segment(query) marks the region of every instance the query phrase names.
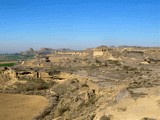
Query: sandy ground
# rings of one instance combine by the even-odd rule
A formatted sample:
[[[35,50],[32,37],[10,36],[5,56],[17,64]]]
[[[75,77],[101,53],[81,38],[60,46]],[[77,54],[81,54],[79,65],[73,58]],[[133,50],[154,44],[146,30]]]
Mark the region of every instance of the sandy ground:
[[[4,94],[0,94],[0,120],[30,120],[36,115],[44,109],[48,104],[48,100],[43,97],[39,96],[31,95],[22,95]]]
[[[147,93],[148,95],[144,96],[146,97],[139,98],[135,100],[129,96],[127,96],[121,99],[118,103],[113,106],[112,106],[105,111],[102,111],[100,115],[98,116],[106,115],[110,115],[112,119],[110,120],[142,120],[142,118],[151,118],[145,120],[160,120],[160,87],[155,87],[153,88],[148,89],[144,88],[140,88],[135,91],[137,92],[141,92],[143,91]],[[93,119],[96,120],[100,120],[97,118]]]
[[[160,120],[160,107],[158,105],[158,100],[160,99],[154,96],[148,96],[150,97],[141,98],[135,101],[135,100],[130,99],[126,99],[122,101],[116,106],[112,108],[111,107],[110,114],[114,114],[114,120],[140,120],[145,117],[149,118],[153,118],[157,120]],[[122,110],[125,109],[125,111]]]

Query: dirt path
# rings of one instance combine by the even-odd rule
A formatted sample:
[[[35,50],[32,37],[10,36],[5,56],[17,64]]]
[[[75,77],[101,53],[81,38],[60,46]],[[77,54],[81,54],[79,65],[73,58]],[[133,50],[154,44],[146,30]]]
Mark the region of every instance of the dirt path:
[[[48,104],[48,100],[43,97],[39,96],[31,95],[22,95],[4,94],[0,94],[0,120],[30,120],[36,115],[44,109]]]

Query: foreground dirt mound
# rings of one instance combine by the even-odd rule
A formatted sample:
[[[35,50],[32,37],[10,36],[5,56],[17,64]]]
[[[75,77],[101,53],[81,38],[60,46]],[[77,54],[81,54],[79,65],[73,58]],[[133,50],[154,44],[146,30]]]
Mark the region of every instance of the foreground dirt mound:
[[[45,108],[48,104],[48,100],[43,97],[39,96],[18,95],[8,94],[0,94],[0,120],[30,120]]]
[[[134,89],[133,93],[139,95],[138,99],[135,100],[130,94],[125,91],[122,91],[123,93],[120,92],[117,96],[119,96],[115,99],[116,101],[116,103],[114,105],[107,108],[98,113],[94,120],[98,120],[103,116],[109,117],[110,118],[106,120],[160,120],[160,87],[156,87],[152,88],[148,88],[150,89],[144,88],[142,88]],[[121,99],[116,99],[119,98]]]

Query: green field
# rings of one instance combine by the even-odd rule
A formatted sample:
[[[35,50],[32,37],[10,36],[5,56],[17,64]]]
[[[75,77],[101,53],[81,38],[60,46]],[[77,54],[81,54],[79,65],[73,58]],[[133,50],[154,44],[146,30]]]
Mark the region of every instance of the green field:
[[[16,64],[18,61],[29,60],[33,58],[35,56],[33,55],[27,55],[13,54],[0,54],[0,67],[10,67],[16,65]]]
[[[15,65],[17,63],[0,63],[0,67],[10,67]]]
[[[0,54],[0,62],[13,61],[26,60],[31,59],[35,56],[33,55],[26,55],[12,54]]]

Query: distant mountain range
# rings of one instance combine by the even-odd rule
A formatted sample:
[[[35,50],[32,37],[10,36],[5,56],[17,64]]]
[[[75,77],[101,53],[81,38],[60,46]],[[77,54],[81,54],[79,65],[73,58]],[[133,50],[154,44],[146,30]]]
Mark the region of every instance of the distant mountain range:
[[[21,55],[30,55],[41,54],[46,55],[44,54],[49,54],[54,53],[59,51],[64,52],[76,51],[78,50],[75,50],[67,48],[54,49],[50,48],[42,48],[38,50],[34,51],[36,50],[33,50],[33,48],[29,48],[29,49],[23,52],[20,52]]]

